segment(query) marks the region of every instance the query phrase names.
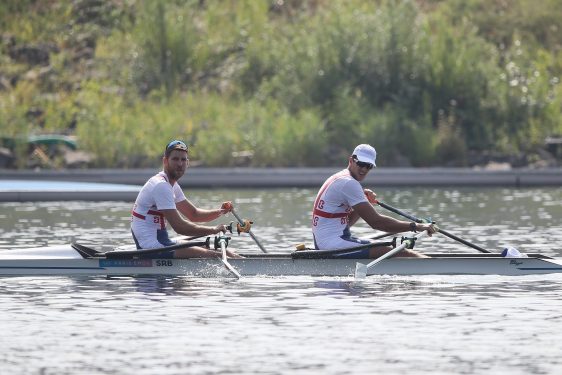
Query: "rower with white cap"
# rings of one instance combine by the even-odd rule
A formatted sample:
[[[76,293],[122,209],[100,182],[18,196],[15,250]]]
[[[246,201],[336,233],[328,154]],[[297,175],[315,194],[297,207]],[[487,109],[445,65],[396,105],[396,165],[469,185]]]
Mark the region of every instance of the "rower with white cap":
[[[353,247],[363,244],[367,244],[372,241],[356,238],[351,235],[350,227],[361,218],[372,228],[390,233],[396,233],[408,231],[421,231],[428,230],[429,234],[435,233],[436,229],[432,224],[423,224],[398,220],[391,217],[379,214],[369,202],[376,202],[376,195],[371,189],[364,189],[359,182],[363,181],[372,168],[376,166],[376,158],[377,154],[375,148],[367,144],[359,144],[348,158],[348,164],[347,168],[333,175],[327,179],[320,189],[315,200],[312,215],[312,228],[315,247],[319,249],[341,249]],[[341,257],[364,258],[376,258],[391,250],[389,247],[371,247],[339,255]],[[404,256],[423,257],[420,253],[405,248],[395,256]]]

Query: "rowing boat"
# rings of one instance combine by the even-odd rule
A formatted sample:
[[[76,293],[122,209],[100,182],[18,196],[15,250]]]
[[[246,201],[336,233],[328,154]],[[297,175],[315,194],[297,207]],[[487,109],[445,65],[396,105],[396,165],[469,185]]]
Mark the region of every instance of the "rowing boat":
[[[142,257],[142,251],[125,250],[103,253],[79,244],[64,245],[36,248],[7,250],[0,251],[0,276],[29,275],[180,275],[202,277],[220,277],[229,275],[220,259],[148,259]],[[538,254],[527,254],[528,257],[514,258],[507,258],[495,253],[478,254],[464,253],[429,253],[430,258],[392,258],[386,259],[368,271],[368,275],[516,275],[525,275],[555,273],[562,273],[562,260]],[[293,276],[298,275],[347,277],[354,274],[357,262],[366,262],[366,259],[338,259],[331,255],[319,255],[313,251],[280,252],[242,254],[245,259],[229,259],[229,263],[243,276]]]

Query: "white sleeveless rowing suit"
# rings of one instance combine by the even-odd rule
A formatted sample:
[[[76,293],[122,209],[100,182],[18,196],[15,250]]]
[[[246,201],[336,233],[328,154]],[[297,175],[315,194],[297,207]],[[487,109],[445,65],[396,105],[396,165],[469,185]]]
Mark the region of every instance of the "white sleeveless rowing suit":
[[[151,248],[158,248],[175,244],[169,239],[166,227],[165,217],[159,210],[176,208],[176,203],[187,200],[181,188],[177,182],[172,186],[169,182],[167,175],[162,171],[147,181],[140,191],[133,207],[131,222],[131,230],[138,248],[146,249]]]
[[[352,177],[348,169],[344,169],[327,179],[319,191],[315,200],[312,218],[312,228],[316,249],[339,249],[357,246],[360,243],[366,243],[363,241],[352,237],[348,225],[348,214],[352,211],[352,207],[357,204],[363,202],[367,202],[363,189],[359,182]]]

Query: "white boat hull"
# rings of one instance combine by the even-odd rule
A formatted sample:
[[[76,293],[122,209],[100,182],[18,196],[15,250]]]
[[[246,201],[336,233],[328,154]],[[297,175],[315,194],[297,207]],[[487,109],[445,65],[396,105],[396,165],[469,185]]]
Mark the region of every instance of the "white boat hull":
[[[54,247],[0,252],[0,276],[29,275],[179,275],[199,277],[221,277],[230,275],[219,259],[108,259],[100,258],[84,259],[69,245]],[[504,258],[496,254],[431,254],[432,258],[392,258],[384,260],[369,270],[368,275],[510,275],[515,276],[535,274],[562,273],[562,260],[531,255],[527,258]],[[294,276],[299,275],[322,276],[354,276],[356,262],[369,263],[367,259],[294,259],[288,254],[248,254],[246,259],[230,259],[229,263],[243,276]]]

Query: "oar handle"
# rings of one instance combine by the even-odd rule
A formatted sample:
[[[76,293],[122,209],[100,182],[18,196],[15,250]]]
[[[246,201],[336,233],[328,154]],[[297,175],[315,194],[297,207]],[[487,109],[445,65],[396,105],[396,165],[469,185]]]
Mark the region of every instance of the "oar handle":
[[[424,223],[424,221],[414,216],[402,211],[383,202],[376,199],[375,203],[384,208],[388,210],[411,220],[417,223]],[[484,253],[491,253],[491,252],[477,245],[473,244],[454,235],[440,228],[437,230],[444,235],[465,245]]]
[[[258,246],[262,252],[267,253],[267,252],[263,246],[260,242],[255,236],[250,229],[248,232],[248,233],[254,241]],[[235,211],[233,207],[230,212],[231,212],[242,226],[245,224],[243,220],[238,215]]]

